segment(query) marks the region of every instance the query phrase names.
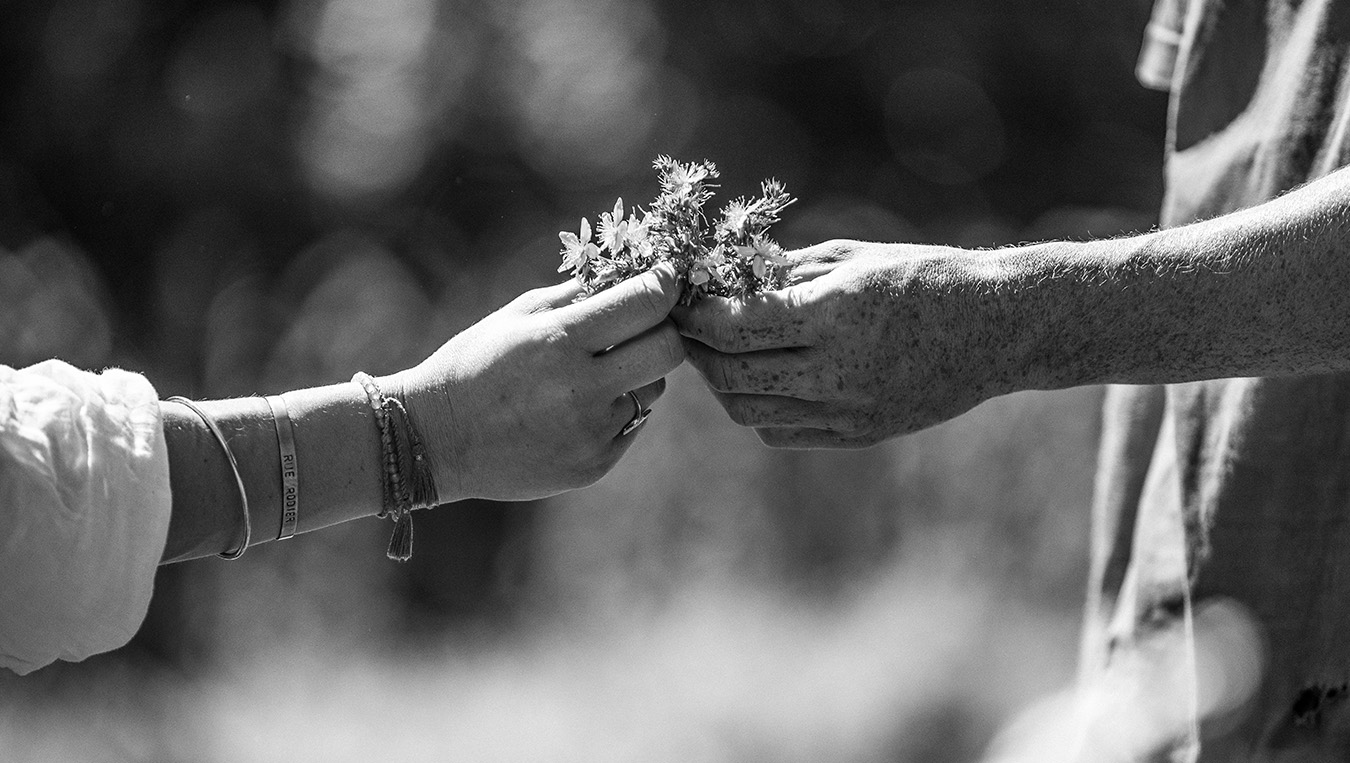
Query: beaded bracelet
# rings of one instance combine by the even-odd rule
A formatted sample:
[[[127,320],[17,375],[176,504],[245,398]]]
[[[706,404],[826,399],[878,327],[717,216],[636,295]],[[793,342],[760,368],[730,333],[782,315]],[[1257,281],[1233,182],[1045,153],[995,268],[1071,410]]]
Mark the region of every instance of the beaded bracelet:
[[[387,552],[389,558],[398,561],[406,561],[411,557],[413,534],[411,513],[413,509],[436,505],[436,491],[425,449],[410,416],[398,398],[385,396],[373,378],[359,371],[351,379],[363,388],[374,414],[381,441],[381,477],[383,504],[378,516],[394,520],[395,526]],[[410,471],[412,475],[411,486],[406,476]]]

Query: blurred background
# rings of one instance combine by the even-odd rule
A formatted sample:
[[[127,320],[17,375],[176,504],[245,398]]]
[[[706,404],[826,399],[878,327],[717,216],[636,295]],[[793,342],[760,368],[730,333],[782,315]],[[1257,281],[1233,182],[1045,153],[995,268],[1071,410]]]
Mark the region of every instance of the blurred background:
[[[989,247],[1055,237],[1097,237],[1150,228],[1159,199],[1166,96],[1145,91],[1132,78],[1149,0],[741,0],[48,0],[0,0],[0,363],[20,367],[54,355],[88,369],[114,365],[145,372],[162,393],[206,397],[264,394],[404,368],[521,291],[557,281],[557,232],[612,206],[615,196],[643,204],[656,194],[652,158],[713,159],[724,172],[719,200],[756,191],[761,178],[778,177],[800,199],[774,233],[789,248],[837,237]],[[979,761],[1001,727],[1025,706],[1072,681],[1085,568],[1099,389],[1003,397],[938,428],[861,452],[773,452],[728,420],[694,374],[682,367],[627,458],[594,488],[524,505],[468,502],[418,514],[416,556],[405,566],[384,559],[389,525],[372,519],[254,549],[237,564],[207,559],[160,569],[149,619],[129,647],[76,664],[58,664],[23,678],[0,672],[0,761]]]

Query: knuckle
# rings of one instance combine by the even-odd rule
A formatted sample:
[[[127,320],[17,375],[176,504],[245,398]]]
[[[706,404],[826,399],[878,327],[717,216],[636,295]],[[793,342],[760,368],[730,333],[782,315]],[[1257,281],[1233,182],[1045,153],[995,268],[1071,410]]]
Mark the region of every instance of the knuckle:
[[[682,363],[685,357],[685,346],[683,338],[673,324],[668,321],[659,327],[655,335],[657,356],[668,369],[673,369]]]
[[[685,334],[710,348],[720,351],[727,351],[734,343],[734,330],[727,318],[719,314],[707,316],[704,320],[698,322],[685,325]]]
[[[734,350],[742,343],[740,333],[737,327],[725,318],[721,318],[709,325],[709,338],[713,346],[719,350],[728,351]]]
[[[518,306],[522,308],[527,312],[533,314],[546,311],[550,306],[551,301],[550,288],[546,287],[542,287],[527,291],[521,295],[518,302]]]
[[[758,419],[753,403],[743,396],[729,396],[723,398],[723,406],[730,419],[735,423],[741,426],[754,426]]]
[[[560,350],[566,350],[573,346],[576,342],[572,332],[564,321],[560,320],[551,313],[545,313],[539,315],[535,322],[534,337],[538,344],[545,348]]]
[[[846,239],[832,239],[821,244],[818,249],[817,254],[818,260],[826,263],[838,262],[848,258],[857,245],[857,241]]]
[[[733,389],[732,376],[730,369],[725,362],[717,360],[710,360],[704,362],[700,370],[703,374],[707,383],[713,390],[724,393],[729,392]]]
[[[539,306],[543,301],[543,297],[540,293],[541,289],[533,289],[523,292],[512,299],[502,308],[501,312],[508,312],[520,314],[529,314],[537,311]]]
[[[653,316],[663,316],[669,313],[669,305],[665,295],[655,280],[649,276],[638,279],[637,292],[635,296],[640,306]]]

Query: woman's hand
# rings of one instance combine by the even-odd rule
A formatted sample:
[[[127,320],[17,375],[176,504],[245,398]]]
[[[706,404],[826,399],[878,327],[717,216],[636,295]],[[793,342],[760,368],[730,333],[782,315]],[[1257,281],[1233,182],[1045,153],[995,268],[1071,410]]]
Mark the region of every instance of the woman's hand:
[[[594,483],[613,467],[637,434],[620,434],[638,411],[629,392],[634,392],[645,409],[664,392],[664,376],[680,364],[685,356],[679,334],[667,315],[679,296],[673,269],[665,265],[576,303],[579,288],[574,281],[527,292],[452,339],[417,367],[380,380],[385,393],[399,395],[424,437],[442,503],[474,497],[502,500],[534,499]]]

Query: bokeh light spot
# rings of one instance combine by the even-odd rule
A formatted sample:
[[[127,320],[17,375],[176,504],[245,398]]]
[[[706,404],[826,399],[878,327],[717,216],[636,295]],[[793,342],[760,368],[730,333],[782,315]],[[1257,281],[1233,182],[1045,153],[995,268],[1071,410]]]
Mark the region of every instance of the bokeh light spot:
[[[899,162],[913,173],[928,181],[942,185],[959,185],[975,181],[996,169],[1004,160],[1005,140],[1003,123],[995,107],[981,87],[966,77],[951,71],[930,68],[908,70],[894,80],[886,102],[886,115],[891,146]]]

